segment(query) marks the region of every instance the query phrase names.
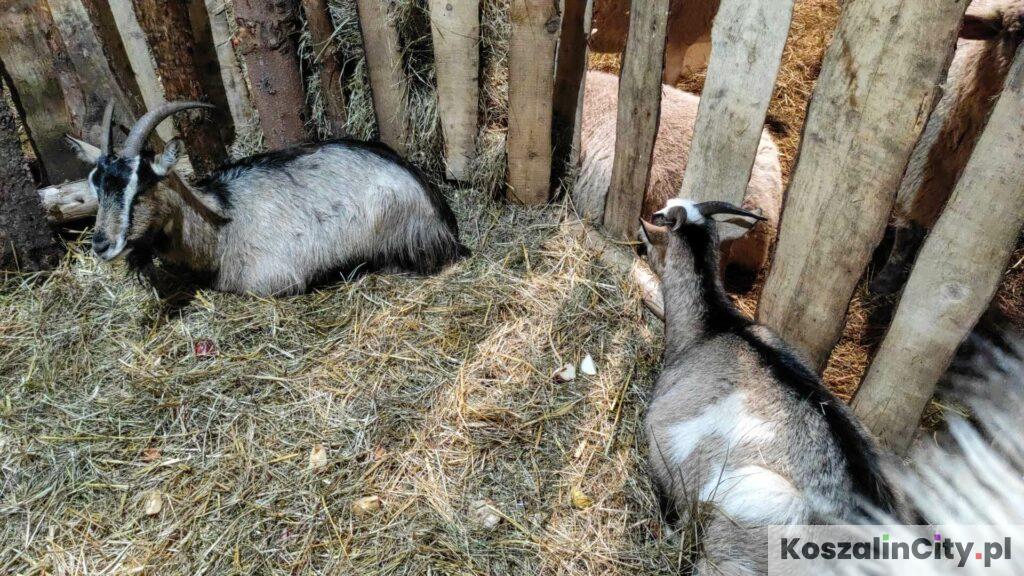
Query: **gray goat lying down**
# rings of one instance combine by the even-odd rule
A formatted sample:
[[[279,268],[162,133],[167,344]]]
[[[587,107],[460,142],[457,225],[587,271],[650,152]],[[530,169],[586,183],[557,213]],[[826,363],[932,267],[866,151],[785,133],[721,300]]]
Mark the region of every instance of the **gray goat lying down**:
[[[407,162],[383,144],[344,139],[300,146],[247,158],[223,167],[195,185],[174,192],[156,185],[166,178],[177,162],[181,143],[172,140],[158,157],[142,148],[148,136],[162,119],[183,110],[211,106],[195,102],[174,102],[147,113],[134,125],[119,155],[110,152],[110,106],[105,117],[104,140],[100,148],[70,137],[70,142],[82,160],[94,165],[87,182],[99,201],[92,251],[105,262],[123,256],[136,271],[151,269],[154,255],[170,267],[210,280],[213,288],[229,292],[274,295],[302,293],[314,284],[355,271],[370,270],[435,273],[464,254],[454,214],[442,196]]]
[[[665,347],[663,364],[646,417],[652,471],[668,513],[677,515],[684,529],[700,524],[702,551],[695,564],[699,573],[747,574],[764,572],[767,552],[757,530],[768,525],[825,523],[859,516],[866,506],[900,515],[900,499],[883,475],[877,446],[846,405],[823,386],[818,377],[769,329],[746,318],[734,306],[721,285],[718,242],[743,236],[762,217],[723,202],[696,203],[672,198],[645,228],[663,227],[668,238],[662,278],[665,303]]]

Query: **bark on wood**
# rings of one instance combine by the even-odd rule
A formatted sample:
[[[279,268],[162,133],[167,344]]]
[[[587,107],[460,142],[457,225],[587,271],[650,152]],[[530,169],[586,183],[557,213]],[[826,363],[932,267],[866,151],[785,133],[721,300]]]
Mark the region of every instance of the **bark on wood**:
[[[357,0],[358,11],[377,122],[381,141],[390,146],[402,155],[406,153],[409,135],[409,122],[406,110],[407,82],[404,72],[398,33],[388,16],[390,2],[379,0]]]
[[[560,27],[557,0],[512,0],[510,4],[511,36],[509,50],[509,124],[507,141],[510,194],[514,200],[527,204],[541,204],[549,201],[552,160],[552,130],[554,74],[557,38]]]
[[[781,0],[769,3],[744,0],[723,0],[712,32],[712,50],[704,93],[714,96],[701,99],[687,166],[679,196],[699,201],[722,200],[738,205],[743,201],[762,133],[765,117],[775,83],[793,12],[794,0]]]
[[[69,3],[78,2],[86,12],[101,50],[99,60],[103,62],[97,66],[101,69],[106,66],[118,90],[126,100],[118,105],[126,107],[127,112],[119,113],[115,112],[115,120],[126,118],[132,120],[144,114],[146,110],[136,78],[109,3],[103,0],[60,0]],[[68,40],[73,51],[75,42]],[[59,26],[61,20],[57,19]]]
[[[46,223],[21,145],[14,113],[7,104],[4,87],[0,83],[0,206],[4,206],[0,213],[0,270],[29,272],[50,269],[58,263],[62,252],[53,233]]]
[[[332,39],[335,31],[327,0],[303,0],[303,4],[307,26],[309,30],[317,63],[319,64],[321,93],[324,100],[324,109],[331,137],[344,137],[347,133],[346,127],[347,113],[343,84],[344,80],[342,66]]]
[[[580,240],[602,263],[630,280],[637,288],[646,307],[659,319],[664,320],[664,303],[660,280],[647,264],[626,247],[616,244],[608,239],[596,229],[576,219],[567,221],[566,226],[572,235]]]
[[[563,0],[562,23],[556,66],[553,112],[554,138],[552,185],[558,185],[562,178],[579,164],[582,109],[588,53],[587,42],[591,27],[593,0]]]
[[[16,99],[24,111],[24,123],[37,153],[43,178],[52,183],[83,176],[86,169],[64,142],[64,135],[69,132],[76,132],[61,82],[60,73],[67,74],[66,54],[52,54],[50,46],[59,36],[52,26],[48,11],[35,0],[12,0],[0,9],[0,58]]]
[[[102,117],[107,102],[115,102],[115,122],[123,126],[130,126],[134,120],[134,104],[122,87],[108,59],[108,52],[98,29],[93,23],[88,7],[80,0],[42,0],[41,5],[48,6],[55,25],[66,47],[71,66],[78,82],[84,108],[74,112],[79,121],[75,122],[79,137],[97,145],[102,137]],[[115,136],[121,134],[115,131]]]
[[[146,37],[136,17],[132,3],[125,0],[110,3],[109,8],[121,37],[143,104],[144,110],[153,110],[166,102],[163,91]],[[156,131],[161,140],[167,142],[174,138],[176,133],[172,119],[167,119],[158,126]]]
[[[220,67],[220,64],[212,29],[212,23],[204,0],[188,0],[188,12],[192,33],[194,56],[195,63],[200,75],[201,83],[209,102],[217,107],[218,111],[215,115],[214,127],[220,131],[222,143],[229,144],[235,139],[235,123],[227,121],[232,118]]]
[[[470,168],[476,156],[476,137],[478,129],[480,0],[430,0],[430,11],[433,44],[437,70],[438,101],[444,137],[446,172],[449,179],[464,181],[470,179]]]
[[[967,3],[956,0],[893,3],[886,0],[851,0],[846,4],[810,104],[799,160],[789,188],[774,263],[766,284],[759,311],[760,320],[805,354],[820,371],[841,332],[850,299],[871,255],[882,236],[896,190],[910,154],[924,126],[941,79],[955,45],[957,29]]]
[[[208,16],[210,30],[219,63],[221,79],[227,101],[236,131],[254,122],[254,111],[247,82],[233,45],[233,36],[227,13],[226,0],[204,0]]]
[[[267,146],[273,149],[286,147],[307,140],[303,119],[305,107],[304,85],[300,72],[299,58],[293,37],[299,26],[296,0],[235,0],[232,7],[239,27],[238,36],[239,46],[250,76],[253,101],[259,114]]]
[[[164,91],[164,96],[168,101],[189,100],[211,102],[207,89],[203,83],[203,76],[195,55],[194,37],[187,3],[161,0],[132,0],[139,25],[145,33],[154,58]],[[210,117],[203,113],[176,114],[173,121],[186,146],[191,163],[198,175],[205,175],[224,163],[228,157],[225,143],[216,122],[217,115]]]
[[[924,244],[899,303],[894,319],[853,403],[854,411],[884,444],[902,453],[908,448],[925,407],[958,348],[988,306],[995,293],[1024,223],[1024,174],[1015,166],[1024,152],[1024,119],[1019,112],[1024,108],[1024,50],[1019,50],[1002,94],[974,152],[942,215]]]
[[[619,88],[615,154],[610,185],[606,201],[603,222],[611,236],[623,239],[635,238],[651,167],[651,161],[660,118],[661,84],[664,62],[665,34],[668,20],[669,0],[652,0],[633,4],[630,13],[630,29],[624,54]]]

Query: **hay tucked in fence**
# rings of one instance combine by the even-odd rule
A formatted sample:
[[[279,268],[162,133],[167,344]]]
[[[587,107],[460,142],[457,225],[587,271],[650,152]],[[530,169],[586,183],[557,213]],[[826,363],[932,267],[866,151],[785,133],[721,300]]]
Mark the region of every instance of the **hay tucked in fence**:
[[[343,573],[645,574],[678,572],[678,552],[669,540],[658,538],[659,521],[645,469],[642,413],[660,357],[661,329],[622,277],[605,269],[559,225],[564,210],[511,209],[480,200],[477,190],[454,193],[464,236],[475,255],[433,278],[371,276],[296,298],[262,299],[203,291],[184,308],[168,310],[119,267],[98,262],[77,243],[62,266],[40,286],[16,278],[0,286],[0,573],[55,574],[158,572],[162,574]],[[580,363],[587,353],[595,358],[599,374],[556,383],[550,376],[564,362]]]

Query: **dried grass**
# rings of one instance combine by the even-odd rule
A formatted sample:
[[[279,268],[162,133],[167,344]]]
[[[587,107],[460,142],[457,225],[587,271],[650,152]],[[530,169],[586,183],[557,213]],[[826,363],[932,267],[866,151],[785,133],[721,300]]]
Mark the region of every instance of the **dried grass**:
[[[559,225],[564,209],[531,210],[499,207],[466,190],[452,194],[473,256],[434,278],[371,276],[295,298],[265,299],[203,291],[186,307],[170,310],[118,268],[99,263],[77,242],[60,268],[42,284],[15,278],[0,286],[0,574],[162,573],[171,574],[332,573],[487,573],[646,574],[678,572],[680,559],[668,541],[656,537],[659,523],[646,473],[640,420],[659,360],[662,331],[621,277],[605,269]],[[588,352],[597,360],[599,375],[556,384],[549,375],[564,362],[579,362]],[[481,501],[487,501],[502,522],[490,531],[474,520]],[[327,450],[326,467],[311,471],[308,456],[320,444]],[[197,357],[195,345],[208,340],[218,349],[214,358]],[[379,497],[380,511],[352,509],[364,497]],[[155,498],[162,504],[159,514],[145,514]]]

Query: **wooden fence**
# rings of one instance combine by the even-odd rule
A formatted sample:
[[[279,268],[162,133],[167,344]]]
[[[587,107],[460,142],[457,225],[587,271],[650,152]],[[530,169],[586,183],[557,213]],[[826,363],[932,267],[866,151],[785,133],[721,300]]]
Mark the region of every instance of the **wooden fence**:
[[[907,159],[922,130],[950,59],[967,2],[956,0],[894,3],[883,0],[847,0],[810,104],[799,157],[786,198],[777,249],[758,312],[758,317],[803,352],[821,370],[844,327],[849,302],[883,233]],[[105,101],[119,102],[123,123],[169,98],[223,99],[235,126],[258,116],[268,147],[281,147],[306,139],[301,115],[305,99],[293,35],[300,3],[233,0],[234,35],[222,0],[183,1],[11,0],[0,14],[0,55],[47,182],[81,178],[84,170],[60,141],[65,131],[90,136]],[[994,117],[946,212],[925,245],[891,329],[868,373],[855,408],[890,447],[904,448],[939,375],[990,299],[1022,224],[1024,182],[1011,166],[1024,152],[1021,89],[1023,63],[1018,58]],[[508,199],[533,205],[549,202],[562,175],[579,160],[580,123],[592,0],[507,0],[511,30],[509,52]],[[711,58],[681,196],[741,202],[751,170],[793,12],[794,0],[722,0],[713,33]],[[623,60],[614,166],[601,225],[617,241],[632,239],[649,173],[659,117],[664,46],[669,0],[636,1],[630,16],[631,30]],[[481,0],[421,1],[430,12],[447,178],[466,181],[471,177],[479,118],[479,51]],[[381,140],[403,153],[410,139],[403,54],[386,1],[354,0],[357,7]],[[321,71],[329,80],[323,92],[332,134],[343,135],[346,110],[337,57],[329,48],[333,25],[326,0],[301,0]],[[181,118],[160,128],[162,140],[181,133],[197,170],[203,172],[224,157],[225,134]],[[79,199],[87,212],[91,200],[82,186],[46,190],[47,199],[66,194]],[[220,79],[218,92],[209,91],[211,69]]]

